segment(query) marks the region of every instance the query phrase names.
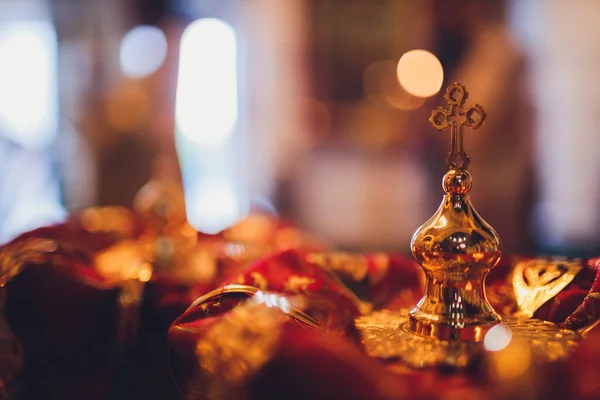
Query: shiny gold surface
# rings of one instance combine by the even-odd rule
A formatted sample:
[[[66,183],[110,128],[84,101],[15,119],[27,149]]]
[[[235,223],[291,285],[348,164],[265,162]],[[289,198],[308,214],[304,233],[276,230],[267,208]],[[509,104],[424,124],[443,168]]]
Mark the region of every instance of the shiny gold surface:
[[[264,295],[270,295],[275,296],[278,298],[286,298],[290,306],[288,310],[286,307],[276,307],[286,315],[299,321],[312,328],[318,329],[320,326],[318,322],[313,318],[300,309],[301,303],[296,306],[294,297],[286,297],[279,295],[266,292],[262,292],[259,288],[251,286],[239,284],[231,284],[214,290],[199,297],[188,307],[187,311],[200,306],[210,301],[217,300],[228,294],[236,293],[245,295],[254,299],[254,303],[258,302],[258,299]]]
[[[411,243],[412,254],[424,270],[427,280],[423,297],[412,310],[382,311],[360,317],[355,321],[367,353],[372,356],[390,360],[399,360],[412,367],[430,367],[442,365],[463,368],[485,359],[491,365],[499,366],[498,360],[515,357],[516,353],[523,356],[520,365],[525,371],[533,360],[554,361],[566,357],[582,338],[582,333],[560,328],[549,322],[530,319],[538,308],[565,288],[582,268],[581,262],[554,259],[517,262],[512,278],[516,300],[520,310],[517,317],[507,316],[503,321],[488,302],[485,292],[485,277],[499,261],[502,253],[500,239],[495,231],[474,209],[469,196],[473,181],[467,170],[470,160],[463,148],[463,127],[476,129],[482,126],[486,116],[482,107],[478,105],[464,107],[468,94],[464,86],[454,82],[448,89],[445,97],[450,106],[449,110],[439,107],[432,113],[430,120],[437,130],[452,129],[452,148],[446,160],[449,170],[443,178],[444,197],[438,211],[414,233]],[[517,370],[509,368],[498,374],[507,377]]]
[[[361,335],[362,341],[366,351],[370,356],[388,360],[398,360],[414,368],[423,368],[444,365],[460,368],[465,368],[478,360],[486,350],[484,342],[441,340],[414,334],[408,328],[409,314],[408,310],[404,309],[399,311],[379,311],[356,319],[355,324]],[[581,335],[573,331],[560,329],[550,322],[532,319],[522,319],[510,317],[506,317],[502,324],[512,332],[512,341],[521,341],[525,343],[536,361],[553,361],[565,358],[581,339]]]
[[[463,127],[476,129],[482,126],[486,115],[480,104],[464,108],[468,93],[463,85],[454,82],[447,90],[445,97],[450,106],[449,110],[439,107],[433,112],[430,119],[436,129],[441,131],[451,127],[452,148],[447,160],[450,169],[443,178],[443,188],[446,193],[438,210],[428,221],[415,232],[411,242],[412,254],[424,270],[427,279],[424,296],[409,314],[408,329],[413,333],[442,340],[455,340],[471,342],[481,341],[487,330],[500,322],[500,318],[489,303],[485,295],[484,282],[489,270],[497,264],[501,256],[501,241],[493,228],[483,220],[472,206],[469,195],[472,185],[472,178],[466,170],[470,161],[463,148]]]
[[[516,301],[520,310],[519,314],[526,317],[532,317],[537,310],[545,303],[554,297],[568,285],[583,268],[582,260],[570,260],[554,258],[552,259],[539,259],[519,261],[514,267],[512,275],[512,283]]]
[[[480,341],[486,330],[500,321],[500,317],[496,314],[486,298],[484,288],[485,277],[491,268],[497,264],[501,256],[501,245],[499,237],[491,227],[480,217],[471,204],[468,194],[471,184],[471,178],[467,171],[452,169],[444,176],[444,189],[446,193],[438,210],[430,220],[417,230],[411,242],[411,249],[414,257],[424,269],[427,280],[424,296],[410,314],[409,328],[416,333],[441,339],[452,339],[472,341]]]

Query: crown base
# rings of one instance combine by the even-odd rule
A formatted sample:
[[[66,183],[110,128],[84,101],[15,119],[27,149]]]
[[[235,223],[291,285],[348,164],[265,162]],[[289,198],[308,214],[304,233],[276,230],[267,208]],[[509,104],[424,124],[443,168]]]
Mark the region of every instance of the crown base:
[[[448,341],[475,342],[481,342],[488,331],[494,326],[501,322],[500,316],[493,312],[477,315],[476,317],[460,318],[440,318],[440,315],[425,313],[417,307],[410,312],[407,327],[410,332],[433,339]]]

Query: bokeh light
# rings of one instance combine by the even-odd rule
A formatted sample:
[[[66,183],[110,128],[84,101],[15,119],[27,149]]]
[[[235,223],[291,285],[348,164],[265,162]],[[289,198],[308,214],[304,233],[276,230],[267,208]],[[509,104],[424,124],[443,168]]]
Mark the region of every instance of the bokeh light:
[[[439,92],[443,82],[444,74],[442,65],[435,55],[425,50],[411,50],[403,55],[400,59],[397,66],[397,73],[398,79],[403,88],[411,95],[424,98],[432,96]]]
[[[532,362],[532,356],[531,349],[526,341],[522,339],[512,339],[508,345],[497,351],[491,351],[486,354],[486,358],[485,365],[491,379],[497,382],[510,382],[521,378],[525,376],[529,373]]]
[[[188,222],[198,231],[208,234],[216,234],[238,222],[248,213],[249,205],[246,187],[242,182],[242,172],[239,141],[232,140],[241,136],[237,134],[238,110],[238,94],[237,45],[236,32],[228,22],[214,18],[203,18],[193,22],[185,29],[181,42],[175,113],[177,150],[181,164]]]
[[[206,178],[196,186],[193,186],[188,189],[189,195],[185,196],[191,201],[186,202],[186,210],[188,219],[193,226],[201,232],[209,234],[216,234],[240,220],[242,213],[241,208],[236,191],[232,183],[226,180],[213,177],[214,178]]]
[[[57,61],[57,39],[55,30],[49,22],[41,21],[28,21],[3,24],[0,29],[0,135],[28,149],[37,150],[49,145],[56,136],[58,124],[58,95],[56,65]]]
[[[161,67],[166,58],[168,47],[167,40],[162,30],[153,26],[142,25],[133,29],[126,34],[121,43],[120,50],[120,63],[122,71],[126,76],[134,78],[143,78],[151,75]]]
[[[512,339],[512,331],[506,326],[500,324],[493,327],[489,330],[485,336],[484,341],[484,346],[486,350],[491,351],[499,351],[505,349],[510,343]]]
[[[237,66],[237,45],[235,32],[231,25],[219,19],[207,18],[195,21],[185,30],[181,43],[179,74],[176,99],[176,117],[177,129],[192,141],[202,145],[219,145],[232,134],[238,119]]]

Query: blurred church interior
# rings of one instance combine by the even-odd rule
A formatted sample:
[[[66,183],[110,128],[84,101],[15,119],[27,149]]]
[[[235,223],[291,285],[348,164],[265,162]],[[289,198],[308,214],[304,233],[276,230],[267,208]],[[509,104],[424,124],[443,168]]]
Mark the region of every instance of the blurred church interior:
[[[0,241],[5,242],[27,230],[62,220],[71,212],[93,206],[116,205],[132,207],[141,188],[161,176],[182,185],[188,221],[199,231],[215,233],[234,223],[251,210],[280,214],[339,248],[363,251],[374,249],[407,252],[412,233],[438,207],[449,137],[434,130],[428,121],[431,110],[442,101],[443,90],[423,96],[411,92],[398,81],[397,66],[402,55],[418,48],[436,55],[444,70],[442,89],[455,80],[469,87],[473,98],[485,105],[490,119],[482,130],[466,133],[465,145],[472,157],[473,200],[482,216],[499,232],[508,253],[587,254],[600,246],[600,144],[595,117],[600,109],[600,87],[590,84],[600,66],[600,25],[592,18],[600,12],[600,2],[580,0],[575,8],[568,1],[386,0],[117,0],[90,1],[62,0],[1,0],[0,5],[0,177]]]

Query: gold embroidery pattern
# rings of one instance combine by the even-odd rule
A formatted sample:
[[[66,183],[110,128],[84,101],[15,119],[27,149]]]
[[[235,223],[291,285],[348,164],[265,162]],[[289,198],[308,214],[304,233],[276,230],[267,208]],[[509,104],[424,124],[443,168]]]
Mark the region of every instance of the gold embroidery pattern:
[[[331,252],[327,253],[312,253],[307,255],[307,261],[315,264],[322,268],[330,270],[336,273],[341,279],[349,278],[356,282],[362,281],[368,275],[368,263],[366,257],[360,255],[356,255],[340,252]]]
[[[250,304],[243,306],[237,307],[212,326],[198,342],[196,349],[196,355],[201,368],[200,374],[195,383],[198,387],[198,398],[207,400],[236,399],[243,398],[244,388],[245,383],[266,363],[272,358],[277,344],[279,340],[280,328],[285,320],[280,310],[267,307],[263,305]]]
[[[308,277],[295,276],[291,276],[284,284],[284,291],[291,293],[295,293],[299,294],[302,293],[306,293],[308,286],[316,282],[316,280]]]
[[[355,324],[361,335],[363,344],[368,355],[383,359],[399,359],[414,368],[424,368],[442,365],[448,365],[458,368],[465,368],[470,364],[473,358],[482,351],[483,342],[452,341],[440,340],[424,336],[412,334],[406,327],[408,319],[408,309],[398,311],[382,310],[356,319]],[[526,341],[534,357],[541,361],[553,361],[565,358],[577,345],[582,336],[574,331],[559,328],[550,322],[532,319],[522,319],[511,317],[505,317],[502,322],[512,331],[514,338]]]
[[[253,272],[249,274],[253,281],[252,286],[256,287],[262,290],[267,290],[268,288],[268,282],[266,278],[261,274],[258,272]]]
[[[531,317],[545,303],[554,297],[568,285],[583,268],[580,260],[566,261],[568,260],[554,259],[549,260],[539,259],[516,262],[512,275],[512,281],[515,297],[522,316]]]
[[[196,307],[200,307],[204,311],[209,310],[208,303],[209,301],[213,306],[217,306],[222,296],[233,293],[248,295],[252,303],[260,304],[258,296],[262,296],[264,301],[264,295],[274,295],[278,297],[283,297],[278,294],[260,291],[258,288],[246,285],[230,284],[207,293],[196,299],[188,308],[186,312]],[[280,301],[277,301],[277,307],[291,318],[300,322],[304,325],[318,330],[320,326],[316,320],[306,313],[299,307],[305,305],[295,299],[289,299],[289,303],[290,308],[282,307]]]

